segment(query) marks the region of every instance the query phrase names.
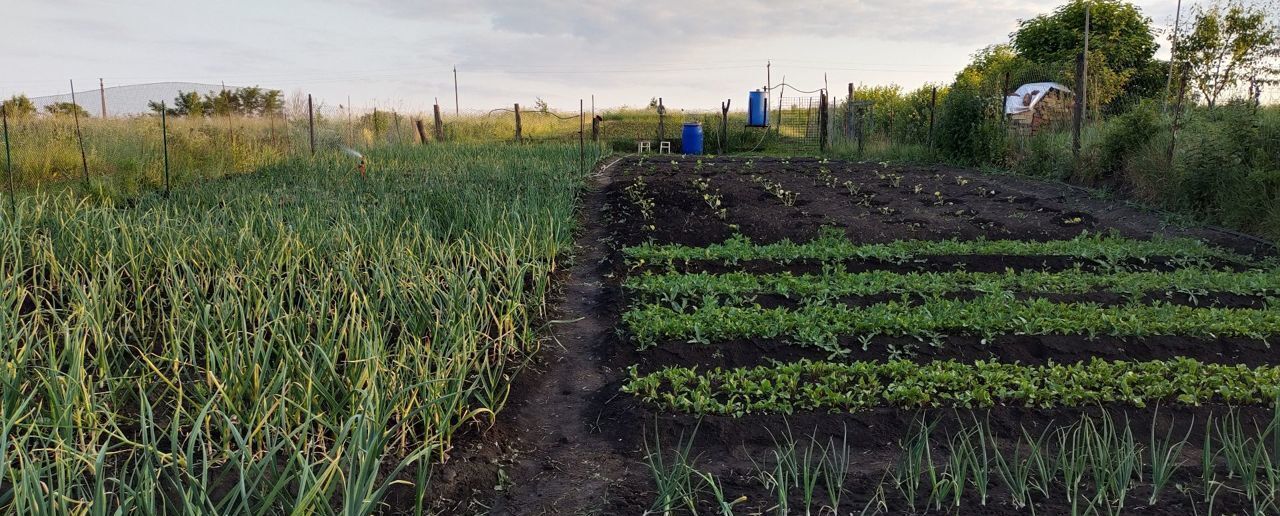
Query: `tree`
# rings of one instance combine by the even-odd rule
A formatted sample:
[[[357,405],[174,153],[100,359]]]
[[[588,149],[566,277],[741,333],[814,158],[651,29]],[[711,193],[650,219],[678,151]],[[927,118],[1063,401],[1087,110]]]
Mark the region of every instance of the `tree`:
[[[185,92],[179,91],[179,94],[174,98],[175,114],[179,116],[199,117],[206,115],[206,106],[203,99],[200,94],[194,91],[190,92]]]
[[[216,92],[210,91],[202,96],[194,92],[186,93],[181,91],[175,103],[178,114],[190,116],[228,116],[232,115],[247,116],[272,116],[282,114],[284,104],[281,90],[265,89],[258,86],[223,90]]]
[[[238,97],[233,90],[222,90],[217,92],[210,91],[204,95],[203,102],[207,108],[206,112],[214,116],[229,116],[232,114],[239,113],[241,109]]]
[[[1054,80],[1069,82],[1074,79],[1077,60],[1084,50],[1085,16],[1088,9],[1090,21],[1089,60],[1089,98],[1091,107],[1105,106],[1123,93],[1130,79],[1146,70],[1158,46],[1150,20],[1135,5],[1119,0],[1073,0],[1050,13],[1019,22],[1019,28],[1011,35],[1012,45],[1020,56],[1030,61],[1056,69]]]
[[[1049,14],[1020,21],[1018,30],[1012,34],[1012,45],[1020,55],[1037,62],[1073,62],[1083,49],[1086,8],[1090,11],[1090,50],[1105,55],[1110,65],[1119,71],[1135,69],[1147,64],[1158,48],[1150,20],[1135,5],[1119,0],[1073,0]]]
[[[77,104],[69,102],[58,102],[45,106],[45,111],[56,116],[77,114],[81,117],[88,118],[90,115],[85,109]]]
[[[27,96],[23,95],[14,95],[11,98],[0,103],[3,107],[8,117],[17,119],[31,116],[36,114],[37,110],[35,106]]]
[[[170,116],[178,116],[178,112],[175,108],[167,107],[160,102],[152,101],[148,101],[148,108],[154,113],[159,115],[162,111]]]
[[[1277,27],[1263,7],[1256,5],[1245,5],[1235,0],[1229,0],[1224,4],[1215,4],[1208,8],[1197,5],[1193,10],[1193,22],[1179,31],[1176,65],[1187,74],[1190,81],[1203,96],[1210,108],[1215,106],[1223,92],[1238,85],[1241,80],[1252,80],[1251,87],[1275,81],[1277,70],[1275,60],[1280,54],[1280,40]]]
[[[538,112],[545,113],[549,112],[549,107],[546,101],[540,97],[537,97],[534,104],[534,110]]]
[[[254,86],[234,90],[232,94],[235,98],[234,104],[236,108],[236,113],[243,115],[252,115],[260,113],[262,110],[264,99],[263,91],[260,87]]]
[[[980,78],[977,74],[962,72],[942,100],[935,134],[939,150],[949,159],[967,165],[976,165],[998,162],[1004,151],[1005,131],[1001,118],[1003,99],[982,92]]]
[[[998,95],[1005,95],[1010,92],[1004,92],[1006,74],[1008,78],[1008,87],[1012,89],[1029,82],[1057,81],[1063,74],[1058,66],[1038,63],[1018,54],[1010,44],[996,44],[987,47],[973,54],[971,63],[958,74],[958,78],[965,77],[970,81],[976,80],[980,91],[987,94]]]
[[[260,114],[268,116],[277,116],[283,114],[284,103],[282,91],[273,89],[267,91],[263,94]]]

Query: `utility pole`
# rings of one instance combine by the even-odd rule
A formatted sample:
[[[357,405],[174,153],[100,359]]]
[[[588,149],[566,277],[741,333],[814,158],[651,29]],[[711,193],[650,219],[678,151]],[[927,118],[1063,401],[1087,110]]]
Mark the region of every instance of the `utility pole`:
[[[103,80],[102,78],[99,79],[100,85],[100,94],[101,112],[101,116],[103,119],[107,118],[107,108],[105,96],[105,90]]]
[[[1164,98],[1164,108],[1167,113],[1169,105],[1169,98],[1177,55],[1178,33],[1180,26],[1181,0],[1178,0],[1174,26],[1171,41],[1171,54]]]
[[[455,117],[460,115],[460,106],[458,93],[458,89],[457,70],[455,65],[453,71],[454,80],[455,98]]]
[[[1077,63],[1077,92],[1073,125],[1073,139],[1072,146],[1073,156],[1078,164],[1081,147],[1081,133],[1085,115],[1084,111],[1087,104],[1087,71],[1090,27],[1091,21],[1091,6],[1086,3],[1086,10],[1084,40],[1084,47]]]

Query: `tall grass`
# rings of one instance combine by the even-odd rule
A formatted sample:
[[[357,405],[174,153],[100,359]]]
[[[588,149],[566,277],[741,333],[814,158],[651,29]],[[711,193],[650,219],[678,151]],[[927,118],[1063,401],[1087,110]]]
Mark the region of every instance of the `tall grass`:
[[[410,482],[419,508],[428,501],[429,465],[446,460],[459,430],[489,422],[507,401],[512,360],[534,350],[551,274],[571,238],[575,192],[581,184],[575,147],[388,146],[369,153],[377,167],[365,180],[352,172],[350,161],[286,159],[255,174],[188,184],[169,198],[147,193],[127,203],[39,189],[17,195],[17,217],[0,217],[0,510],[21,514],[141,512],[273,514],[282,513],[369,513],[380,509],[395,481]]]
[[[1170,130],[1171,120],[1149,103],[1085,129],[1079,161],[1072,157],[1070,132],[1047,132],[1033,136],[1014,138],[1006,155],[1007,165],[1017,172],[1117,190],[1143,203],[1195,217],[1205,222],[1226,226],[1280,240],[1280,108],[1270,106],[1259,109],[1239,103],[1208,109],[1193,109],[1184,119],[1175,143]]]
[[[183,182],[250,172],[282,161],[288,157],[306,155],[306,120],[292,122],[273,118],[173,118],[169,120],[169,154],[173,180]],[[135,195],[162,185],[164,172],[161,127],[158,117],[81,119],[91,190],[125,196]],[[12,121],[10,137],[16,186],[20,189],[82,181],[82,163],[72,119],[61,116],[46,116]]]
[[[123,118],[82,118],[81,122],[89,178],[86,185],[73,120],[69,117],[44,115],[11,120],[10,135],[16,189],[72,187],[96,197],[130,198],[163,187],[164,171],[161,125],[158,115]],[[312,157],[309,123],[305,114],[291,117],[169,117],[168,124],[170,175],[173,183],[189,183],[248,173],[292,159]],[[411,146],[421,143],[414,121],[423,120],[428,146],[443,143],[514,143],[514,116],[509,110],[444,118],[444,141],[437,140],[431,115],[380,113],[353,117],[315,115],[315,154],[326,155],[346,146],[364,152],[374,149]],[[577,114],[523,114],[523,133],[526,141],[577,144],[579,123]],[[8,177],[0,178],[0,186],[7,190]]]

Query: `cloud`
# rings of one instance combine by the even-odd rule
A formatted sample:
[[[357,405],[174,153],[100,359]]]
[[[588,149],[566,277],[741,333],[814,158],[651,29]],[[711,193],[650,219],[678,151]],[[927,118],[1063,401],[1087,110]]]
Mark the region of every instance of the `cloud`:
[[[908,37],[917,41],[966,42],[1004,27],[1015,19],[1045,10],[1044,6],[1030,6],[1026,1],[1000,0],[981,1],[913,0],[836,1],[822,0],[794,0],[786,3],[768,0],[744,0],[733,3],[683,0],[626,0],[611,2],[566,2],[559,0],[524,0],[515,2],[494,0],[457,1],[449,0],[426,7],[414,0],[360,0],[359,5],[398,18],[409,18],[424,21],[487,21],[493,30],[507,33],[549,37],[574,37],[593,44],[634,48],[650,45],[671,45],[683,40],[694,42],[797,35],[889,37]]]
[[[114,77],[117,81],[200,80],[300,88],[330,97],[408,98],[415,102],[452,93],[451,67],[455,64],[474,102],[501,103],[538,96],[567,103],[592,92],[637,103],[656,93],[714,104],[722,94],[763,84],[763,61],[772,58],[775,83],[781,69],[788,79],[811,86],[824,81],[829,70],[833,81],[914,84],[948,79],[977,49],[1006,40],[1019,19],[1050,11],[1064,0],[796,0],[789,1],[623,0],[612,1],[516,0],[224,0],[221,5],[175,6],[163,0],[136,0],[111,5],[87,0],[21,0],[14,11],[14,51],[6,55],[34,81],[67,76]],[[27,84],[11,79],[0,86],[27,89]],[[180,22],[156,25],[158,16]],[[1158,25],[1162,14],[1151,12]]]

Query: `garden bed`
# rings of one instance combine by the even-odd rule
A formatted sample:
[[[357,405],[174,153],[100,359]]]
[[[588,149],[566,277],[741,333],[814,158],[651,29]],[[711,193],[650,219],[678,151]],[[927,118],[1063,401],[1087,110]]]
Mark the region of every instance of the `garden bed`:
[[[803,159],[626,157],[610,168],[601,206],[590,206],[600,283],[590,315],[605,327],[584,349],[604,385],[587,397],[580,416],[611,457],[633,465],[593,472],[615,480],[602,487],[601,508],[606,513],[688,512],[781,513],[877,512],[894,514],[930,511],[995,514],[1055,514],[1086,510],[1176,514],[1198,511],[1270,511],[1276,486],[1264,478],[1280,471],[1272,401],[1279,390],[1280,266],[1268,244],[1204,228],[1173,226],[1156,213],[1065,186],[960,169]],[[1054,463],[1039,476],[1010,466],[1031,456]],[[539,410],[517,395],[517,412]],[[561,460],[609,463],[583,454]],[[568,385],[570,377],[544,380]]]

